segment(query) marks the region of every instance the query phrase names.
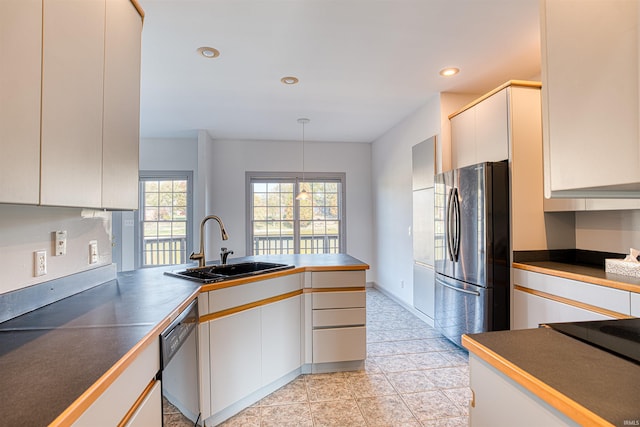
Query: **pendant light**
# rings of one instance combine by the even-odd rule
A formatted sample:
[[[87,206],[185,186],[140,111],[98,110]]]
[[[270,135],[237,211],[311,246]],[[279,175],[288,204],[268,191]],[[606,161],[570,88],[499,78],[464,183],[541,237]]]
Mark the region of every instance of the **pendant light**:
[[[300,118],[296,120],[300,124],[302,124],[302,181],[304,181],[305,171],[305,125],[311,121],[307,118]],[[308,200],[309,195],[303,188],[296,197],[296,200]]]

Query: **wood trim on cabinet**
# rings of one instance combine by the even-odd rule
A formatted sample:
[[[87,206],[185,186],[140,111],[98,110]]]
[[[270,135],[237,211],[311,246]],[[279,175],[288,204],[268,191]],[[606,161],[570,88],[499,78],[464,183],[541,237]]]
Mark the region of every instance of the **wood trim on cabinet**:
[[[471,108],[493,95],[509,86],[527,87],[536,88],[540,88],[543,86],[540,82],[520,80],[511,80],[496,88],[474,100],[448,116],[449,120],[450,119]]]
[[[632,318],[631,316],[585,303],[551,294],[541,291],[535,290],[514,284],[514,290],[516,290],[534,295],[543,298],[551,300],[568,305],[589,311],[606,316],[618,319],[625,319]]]
[[[541,267],[527,264],[517,263],[513,262],[512,267],[514,268],[569,279],[607,287],[636,293],[640,293],[640,289],[638,285],[615,281],[610,279],[591,276],[559,270]]]
[[[201,323],[216,319],[247,310],[257,307],[266,305],[300,295],[304,292],[300,289],[298,290],[275,296],[260,300],[234,307],[216,312],[200,316],[199,321]]]
[[[515,382],[519,384],[545,402],[576,422],[580,425],[599,426],[613,427],[613,425],[599,416],[530,374],[466,335],[462,335],[462,343],[464,347]]]
[[[137,0],[130,0],[130,1],[137,11],[144,22],[145,13],[144,11]]]
[[[119,422],[117,427],[124,427],[130,420],[146,398],[156,384],[157,380],[153,378],[135,402],[125,415],[121,421]]]

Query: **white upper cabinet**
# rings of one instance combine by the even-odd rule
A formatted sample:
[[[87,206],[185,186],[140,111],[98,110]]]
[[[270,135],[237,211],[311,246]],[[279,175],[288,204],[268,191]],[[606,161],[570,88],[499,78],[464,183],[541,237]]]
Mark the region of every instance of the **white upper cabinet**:
[[[0,141],[4,150],[0,162],[0,203],[16,203],[97,208],[132,209],[137,208],[138,164],[141,16],[131,0],[3,0],[0,4],[0,53],[4,61],[0,71]]]
[[[39,199],[40,137],[40,104],[42,16],[42,0],[1,0],[0,5],[0,74],[0,144],[2,151],[0,158],[0,203],[38,204]]]
[[[110,1],[106,5],[104,101],[102,153],[102,208],[137,209],[138,205],[139,133],[140,71],[142,21],[138,12],[129,0]]]
[[[638,27],[640,3],[634,0],[541,0],[541,15],[544,149],[545,161],[545,193],[547,197],[583,197],[598,198],[633,197],[640,198],[639,75],[638,61],[639,57]]]
[[[501,161],[509,158],[508,113],[508,88],[502,88],[475,102],[474,105],[466,107],[462,111],[451,116],[452,164],[453,169],[489,161]]]
[[[102,130],[104,51],[105,1],[48,0],[44,2],[43,43],[43,55],[41,167],[41,205],[97,207],[101,207],[102,155]]]

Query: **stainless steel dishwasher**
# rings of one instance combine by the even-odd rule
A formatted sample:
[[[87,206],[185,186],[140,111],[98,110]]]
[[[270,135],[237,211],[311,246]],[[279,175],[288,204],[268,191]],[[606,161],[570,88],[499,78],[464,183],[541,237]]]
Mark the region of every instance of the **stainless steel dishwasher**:
[[[161,370],[158,375],[162,385],[162,396],[163,426],[186,425],[197,425],[200,421],[199,401],[198,344],[197,336],[198,316],[198,306],[196,298],[161,334],[160,340],[161,350]]]

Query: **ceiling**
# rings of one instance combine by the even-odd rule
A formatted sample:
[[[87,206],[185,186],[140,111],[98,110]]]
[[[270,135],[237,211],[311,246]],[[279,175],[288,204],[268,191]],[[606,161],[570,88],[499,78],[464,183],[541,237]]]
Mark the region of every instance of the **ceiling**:
[[[305,140],[352,142],[372,142],[439,92],[483,93],[509,80],[537,78],[540,73],[540,53],[538,0],[138,0],[145,11],[142,46],[141,96],[141,137],[146,138],[194,137],[198,130],[206,129],[214,139],[296,140],[301,138],[300,116],[312,120],[305,128]],[[213,59],[204,58],[196,52],[200,46],[210,46],[220,50],[220,56]],[[445,78],[437,73],[445,66],[456,66],[462,70],[457,76]],[[300,79],[297,85],[283,85],[279,79],[293,75]]]

